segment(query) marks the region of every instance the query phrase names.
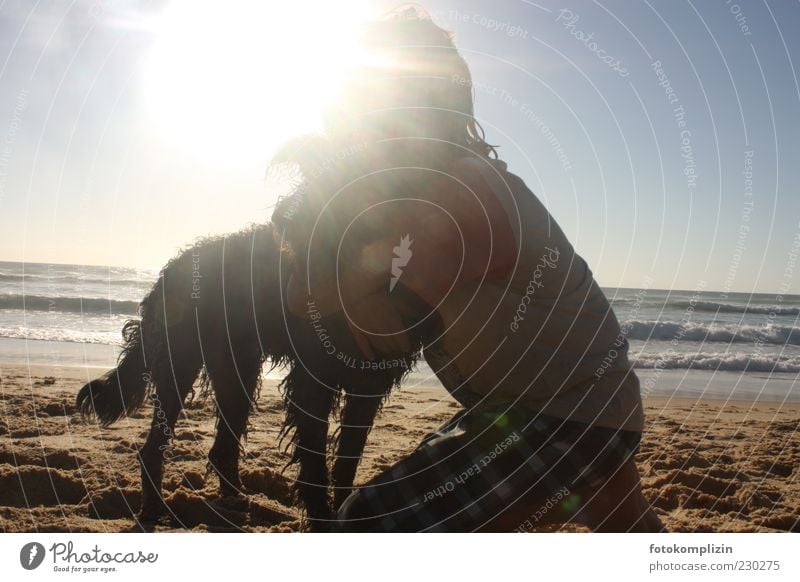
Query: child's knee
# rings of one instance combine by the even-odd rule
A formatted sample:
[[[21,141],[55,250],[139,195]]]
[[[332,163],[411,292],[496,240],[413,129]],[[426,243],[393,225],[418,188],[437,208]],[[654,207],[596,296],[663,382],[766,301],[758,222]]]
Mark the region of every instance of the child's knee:
[[[338,511],[336,516],[336,520],[333,525],[333,531],[342,533],[359,531],[358,525],[359,517],[364,517],[364,504],[362,490],[355,490],[344,501]]]

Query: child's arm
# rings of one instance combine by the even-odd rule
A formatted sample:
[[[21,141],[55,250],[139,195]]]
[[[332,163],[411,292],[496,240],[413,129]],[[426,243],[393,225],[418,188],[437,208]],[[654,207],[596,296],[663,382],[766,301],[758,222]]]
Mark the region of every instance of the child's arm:
[[[446,298],[450,291],[461,283],[485,278],[498,280],[506,278],[515,264],[517,256],[517,244],[504,207],[479,171],[471,163],[461,162],[455,165],[451,176],[444,176],[432,181],[432,188],[426,197],[431,203],[429,213],[405,228],[414,241],[411,246],[413,255],[402,271],[400,281],[435,309]]]
[[[444,300],[452,288],[460,283],[485,277],[504,278],[513,266],[516,258],[516,243],[507,217],[502,205],[479,172],[471,164],[458,163],[452,175],[432,178],[429,190],[425,192],[426,203],[414,202],[395,202],[386,236],[362,249],[359,257],[335,276],[323,279],[312,272],[311,290],[305,275],[295,274],[289,282],[289,309],[297,315],[307,315],[309,295],[313,298],[315,308],[325,315],[346,309],[350,321],[374,334],[398,334],[385,336],[369,335],[369,343],[382,351],[387,347],[400,348],[409,343],[402,333],[402,320],[391,305],[389,290],[395,248],[404,236],[410,236],[410,257],[400,271],[399,282],[421,297],[434,309]],[[364,349],[363,338],[357,338]],[[404,203],[408,212],[402,210]]]

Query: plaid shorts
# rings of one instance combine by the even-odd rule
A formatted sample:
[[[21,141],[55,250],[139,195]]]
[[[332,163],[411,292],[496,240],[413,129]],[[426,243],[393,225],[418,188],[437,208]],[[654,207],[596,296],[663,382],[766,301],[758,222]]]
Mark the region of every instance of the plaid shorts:
[[[571,492],[598,487],[638,450],[642,433],[587,425],[517,408],[494,406],[477,408],[460,413],[437,431],[427,436],[414,452],[351,494],[338,512],[336,527],[337,531],[404,532],[454,532],[473,531],[488,523],[510,505],[523,497],[568,508],[580,502]]]

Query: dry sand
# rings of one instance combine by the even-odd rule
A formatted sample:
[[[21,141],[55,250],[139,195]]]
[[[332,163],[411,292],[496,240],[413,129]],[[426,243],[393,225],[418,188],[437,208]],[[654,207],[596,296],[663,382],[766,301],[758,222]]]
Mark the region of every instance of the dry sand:
[[[104,371],[99,369],[13,366],[0,367],[0,531],[81,531],[104,532],[138,531],[131,517],[139,505],[139,474],[134,452],[143,442],[149,425],[149,409],[106,430],[74,413],[74,397],[81,384]],[[800,531],[800,434],[800,406],[762,403],[650,399],[646,401],[647,427],[638,459],[647,497],[671,531]],[[215,432],[211,401],[191,402],[176,428],[175,457],[165,466],[164,493],[175,519],[156,530],[239,531],[297,531],[301,528],[300,514],[289,493],[295,469],[282,470],[288,457],[276,444],[282,418],[282,406],[275,382],[264,382],[258,412],[253,416],[241,472],[247,498],[218,502],[216,477],[205,475],[205,460]],[[457,412],[457,406],[441,388],[412,388],[397,390],[385,407],[369,440],[356,482],[364,482],[412,450],[420,438]]]

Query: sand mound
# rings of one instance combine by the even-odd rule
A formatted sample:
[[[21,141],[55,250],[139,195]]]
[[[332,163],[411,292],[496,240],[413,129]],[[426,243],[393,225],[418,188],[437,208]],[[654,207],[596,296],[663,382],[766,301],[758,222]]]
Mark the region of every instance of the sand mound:
[[[91,492],[85,505],[87,513],[92,519],[109,519],[134,518],[137,513],[140,506],[141,494],[138,488],[127,488],[109,487],[95,492]]]
[[[28,507],[42,505],[66,505],[78,503],[86,494],[86,490],[81,479],[71,472],[50,468],[26,465],[15,467],[4,463],[0,468],[0,504],[15,507]]]
[[[264,494],[268,498],[276,500],[286,506],[291,506],[294,502],[294,496],[292,490],[292,481],[283,475],[268,468],[257,470],[250,470],[246,469],[240,472],[242,484],[248,490]]]
[[[207,495],[181,488],[166,498],[171,518],[181,526],[190,529],[199,526],[215,531],[237,531],[245,528],[253,530],[263,530],[284,522],[297,520],[297,512],[261,496],[255,497],[242,496],[223,498]]]
[[[13,466],[26,465],[44,466],[57,469],[68,470],[74,470],[79,468],[86,461],[71,452],[59,449],[39,447],[40,448],[27,448],[23,449],[18,447],[15,449],[4,443],[0,445],[0,464],[8,464]]]

